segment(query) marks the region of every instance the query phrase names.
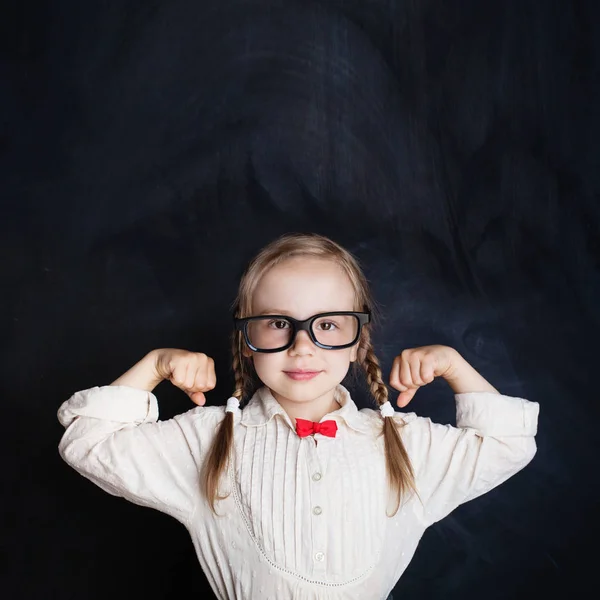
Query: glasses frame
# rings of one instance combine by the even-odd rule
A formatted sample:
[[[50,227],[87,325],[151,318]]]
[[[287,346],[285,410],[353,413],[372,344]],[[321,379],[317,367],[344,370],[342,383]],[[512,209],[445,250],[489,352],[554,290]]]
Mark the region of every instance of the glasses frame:
[[[306,331],[312,341],[317,347],[328,350],[337,350],[350,347],[357,343],[364,325],[371,321],[371,312],[349,311],[333,311],[331,312],[319,313],[304,320],[299,320],[286,315],[264,315],[241,318],[234,318],[234,325],[236,330],[242,332],[244,337],[245,342],[250,349],[255,352],[268,353],[280,352],[288,349],[295,343],[297,335],[299,331]],[[313,333],[312,326],[315,320],[322,317],[343,315],[354,316],[360,321],[355,339],[350,343],[339,346],[324,345],[317,340]],[[281,319],[290,322],[293,328],[293,333],[289,341],[286,345],[273,349],[259,349],[251,344],[248,333],[248,325],[252,320]]]

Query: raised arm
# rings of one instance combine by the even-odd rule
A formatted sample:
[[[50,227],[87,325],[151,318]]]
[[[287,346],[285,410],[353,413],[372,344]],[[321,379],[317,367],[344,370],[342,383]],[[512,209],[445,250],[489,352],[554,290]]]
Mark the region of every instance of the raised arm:
[[[403,352],[394,364],[391,380],[392,386],[401,391],[398,405],[405,406],[420,386],[425,385],[438,376],[445,378],[455,393],[456,411],[456,427],[436,423],[412,413],[397,419],[406,423],[401,432],[414,467],[417,487],[422,501],[422,518],[426,526],[438,521],[461,504],[473,499],[494,488],[522,469],[531,461],[537,450],[535,439],[540,404],[521,398],[502,395],[453,349],[442,346],[428,346]]]
[[[166,378],[158,373],[158,361],[162,360],[160,355],[166,351],[162,349],[157,349],[150,352],[112,383],[113,386],[125,386],[147,391],[152,392],[157,385]]]
[[[171,348],[153,350],[111,384],[115,386],[126,386],[151,391],[163,380],[168,380],[187,394],[197,405],[205,405],[205,400],[204,392],[214,389],[216,382],[214,363],[213,359],[205,354],[191,352],[186,350]]]
[[[158,402],[152,391],[162,379],[169,379],[200,403],[204,401],[204,392],[215,386],[214,365],[207,355],[172,349],[164,349],[151,352],[110,385],[79,391],[60,406],[57,417],[66,430],[59,444],[59,453],[66,462],[82,475],[110,494],[123,497],[136,504],[156,508],[186,523],[193,512],[200,488],[200,469],[203,457],[212,440],[214,429],[224,414],[223,407],[196,408],[166,421],[158,421]]]

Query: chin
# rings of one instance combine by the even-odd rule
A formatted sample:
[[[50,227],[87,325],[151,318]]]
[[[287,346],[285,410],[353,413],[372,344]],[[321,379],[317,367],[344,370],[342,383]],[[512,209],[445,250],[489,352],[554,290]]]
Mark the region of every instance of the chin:
[[[309,402],[326,394],[336,387],[336,382],[322,382],[313,381],[295,382],[282,382],[282,384],[273,386],[271,389],[278,394],[292,401],[301,402]]]

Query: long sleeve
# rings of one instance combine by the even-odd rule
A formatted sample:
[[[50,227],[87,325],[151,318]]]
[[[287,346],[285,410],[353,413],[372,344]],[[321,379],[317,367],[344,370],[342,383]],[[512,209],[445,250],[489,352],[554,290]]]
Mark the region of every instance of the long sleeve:
[[[158,421],[158,405],[156,397],[150,392],[125,386],[102,386],[77,392],[60,406],[57,415],[60,422],[66,429],[59,443],[59,452],[62,458],[79,473],[110,494],[122,497],[136,504],[160,510],[185,523],[193,513],[199,493],[200,480],[199,471],[203,456],[212,441],[214,431],[224,414],[223,407],[198,407],[165,421]]]
[[[415,473],[417,488],[423,504],[421,517],[427,527],[452,512],[456,507],[481,495],[496,487],[521,470],[533,459],[537,449],[535,439],[540,404],[519,398],[489,392],[455,393],[456,409],[456,427],[434,423],[429,418],[417,417],[405,420],[407,424],[403,431]]]

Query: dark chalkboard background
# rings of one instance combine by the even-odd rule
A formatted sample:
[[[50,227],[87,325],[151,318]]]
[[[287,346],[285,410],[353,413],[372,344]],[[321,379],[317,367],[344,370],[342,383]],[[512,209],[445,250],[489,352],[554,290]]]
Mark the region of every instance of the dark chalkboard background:
[[[173,519],[106,494],[63,464],[56,450],[62,430],[55,416],[59,404],[77,390],[109,383],[153,347],[175,346],[206,352],[215,358],[219,383],[209,402],[224,403],[232,387],[228,343],[231,305],[245,261],[264,244],[285,231],[316,231],[333,237],[360,257],[386,318],[375,339],[386,372],[403,348],[440,342],[457,348],[499,391],[541,403],[537,456],[526,469],[489,494],[463,506],[426,532],[414,559],[393,593],[404,600],[572,598],[594,583],[598,557],[598,336],[600,325],[600,152],[599,5],[593,1],[475,0],[369,1],[143,0],[3,2],[0,20],[0,166],[4,441],[2,596],[11,599],[171,599],[185,593],[212,598],[185,529]],[[417,393],[411,409],[440,422],[454,423],[454,398],[446,383],[437,381]],[[163,419],[191,408],[189,398],[166,382],[157,388]],[[359,404],[367,405],[363,387],[354,390]]]

